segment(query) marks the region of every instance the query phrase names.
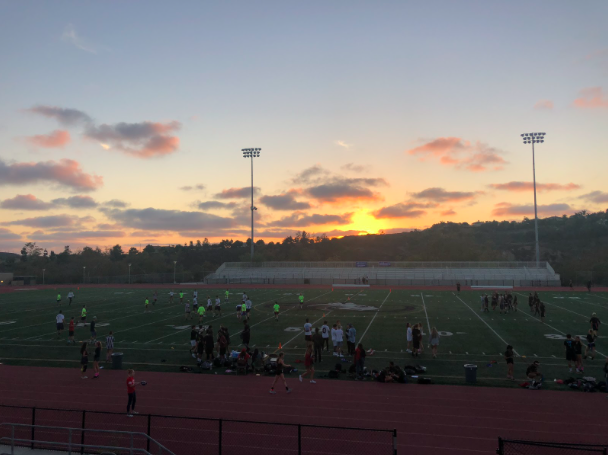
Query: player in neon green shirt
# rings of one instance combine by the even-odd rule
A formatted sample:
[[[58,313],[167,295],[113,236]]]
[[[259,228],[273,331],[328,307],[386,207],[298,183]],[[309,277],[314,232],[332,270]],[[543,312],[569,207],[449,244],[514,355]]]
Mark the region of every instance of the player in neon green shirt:
[[[273,307],[275,317],[275,321],[276,319],[278,322],[278,318],[280,307],[278,303],[278,302],[275,301],[275,303]]]
[[[183,298],[184,294],[182,290],[180,290],[179,295],[180,299],[180,303],[183,303]]]
[[[87,313],[86,306],[83,306],[82,310],[81,311],[81,322],[86,322]]]
[[[241,306],[241,312],[240,314],[242,318],[246,319],[247,315],[247,309],[246,304],[244,301]]]
[[[229,297],[229,291],[230,290],[226,289],[225,294],[225,301],[228,301]]]
[[[205,309],[202,305],[200,306],[199,306],[197,311],[199,316],[199,322],[202,322],[202,320],[205,316]]]
[[[146,298],[144,304],[145,302],[145,312],[149,312],[149,300],[150,299]]]
[[[57,296],[57,303],[60,304],[61,304],[61,298],[62,298],[60,293],[58,293]]]
[[[302,293],[300,293],[299,296],[300,309],[303,309],[304,297]]]

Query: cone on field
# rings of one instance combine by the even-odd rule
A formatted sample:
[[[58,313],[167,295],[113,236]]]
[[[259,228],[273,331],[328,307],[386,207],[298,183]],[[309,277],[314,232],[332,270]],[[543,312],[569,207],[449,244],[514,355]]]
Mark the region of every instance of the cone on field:
[[[326,316],[324,312],[323,317],[324,319]]]
[[[278,348],[280,350],[282,350],[282,346],[280,342]]]

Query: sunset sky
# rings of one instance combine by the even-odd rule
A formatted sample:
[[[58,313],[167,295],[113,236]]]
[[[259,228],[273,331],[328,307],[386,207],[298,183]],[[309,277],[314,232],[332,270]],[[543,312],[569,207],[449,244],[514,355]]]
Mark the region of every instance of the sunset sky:
[[[181,1],[112,2],[54,1],[1,2],[0,15],[0,250],[18,252],[28,240],[48,249],[142,245],[183,243],[192,240],[247,239],[250,221],[250,162],[242,157],[241,148],[261,147],[261,156],[255,160],[256,239],[279,240],[300,230],[332,236],[422,229],[440,221],[517,220],[533,215],[531,146],[522,144],[520,133],[546,132],[546,141],[535,149],[540,217],[608,208],[608,3],[604,1],[408,1],[209,2]]]

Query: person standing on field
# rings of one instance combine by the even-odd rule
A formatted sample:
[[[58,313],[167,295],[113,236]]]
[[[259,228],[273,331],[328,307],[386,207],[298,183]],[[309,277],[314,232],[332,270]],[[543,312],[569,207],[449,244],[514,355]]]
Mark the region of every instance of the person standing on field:
[[[413,332],[411,324],[409,323],[410,322],[406,323],[406,335],[407,345],[406,352],[408,353],[412,353],[413,343]]]
[[[71,304],[74,298],[74,294],[72,290],[70,290],[68,294],[68,298],[69,302],[68,305],[71,306]]]
[[[57,338],[60,338],[61,334],[63,333],[65,316],[63,315],[61,310],[59,310],[59,312],[56,317]]]
[[[347,338],[348,354],[354,356],[355,352],[356,334],[356,330],[351,322],[346,326],[348,327],[347,332]]]
[[[323,325],[321,328],[321,333],[323,342],[322,347],[325,346],[327,352],[329,351],[329,347],[328,343],[330,334],[330,330],[327,321],[324,321]]]
[[[321,362],[321,360],[322,348],[324,343],[324,339],[321,334],[318,327],[315,330],[315,332],[312,337],[313,341],[314,353],[314,359],[315,363],[317,363]]]

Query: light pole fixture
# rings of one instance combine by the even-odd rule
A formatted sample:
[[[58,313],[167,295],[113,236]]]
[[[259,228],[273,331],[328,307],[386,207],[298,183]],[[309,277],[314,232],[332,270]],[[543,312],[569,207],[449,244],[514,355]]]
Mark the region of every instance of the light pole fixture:
[[[245,158],[250,158],[251,166],[251,208],[250,206],[251,214],[251,260],[253,263],[254,253],[254,212],[258,208],[254,206],[253,199],[254,195],[253,176],[253,157],[259,157],[260,155],[261,148],[249,148],[247,149],[242,149],[244,159]]]
[[[44,286],[45,282],[45,269],[42,269],[43,273],[43,283],[42,283]]]
[[[128,282],[130,285],[130,273],[131,265],[133,264],[129,263],[128,265],[129,269],[129,278]]]
[[[535,155],[534,144],[543,143],[546,133],[527,133],[521,134],[522,139],[524,144],[532,144],[533,172],[534,203],[535,225],[535,241],[536,263],[537,269],[540,265],[540,255],[538,233],[537,199],[536,192],[535,169]]]
[[[86,266],[83,266],[83,284],[84,284],[86,280],[85,277],[86,276],[85,273]]]
[[[174,261],[174,284],[176,284],[176,265],[177,261]]]

